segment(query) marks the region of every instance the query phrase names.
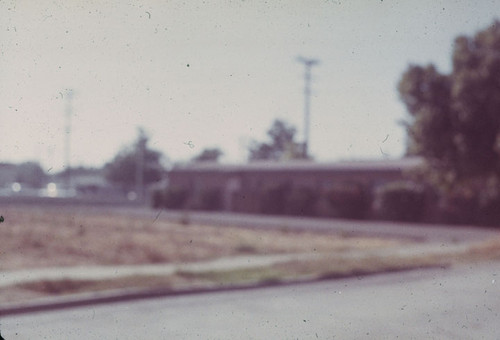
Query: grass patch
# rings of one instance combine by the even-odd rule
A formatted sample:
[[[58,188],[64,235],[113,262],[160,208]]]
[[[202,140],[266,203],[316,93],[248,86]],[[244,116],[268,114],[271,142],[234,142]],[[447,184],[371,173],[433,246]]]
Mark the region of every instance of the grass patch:
[[[459,264],[490,260],[495,261],[500,260],[500,238],[474,244],[457,252],[423,254],[406,256],[374,255],[348,258],[339,253],[321,254],[305,259],[296,259],[270,265],[259,266],[229,270],[179,270],[171,275],[138,275],[98,281],[86,280],[61,280],[32,282],[4,288],[4,292],[15,298],[10,301],[20,301],[19,296],[32,297],[39,297],[49,295],[58,295],[121,289],[160,289],[164,291],[178,291],[196,289],[214,289],[238,287],[259,284],[259,285],[287,283],[361,276],[382,273],[410,270],[420,268],[447,267]]]
[[[496,237],[482,242],[472,244],[466,254],[463,255],[470,260],[478,261],[491,260],[500,260],[500,237]]]
[[[173,263],[203,261],[223,257],[250,254],[272,254],[343,251],[382,248],[400,245],[401,240],[363,237],[345,237],[326,232],[305,232],[274,230],[263,230],[190,224],[186,225],[154,217],[150,219],[118,213],[64,207],[60,208],[25,206],[23,209],[8,207],[1,213],[8,218],[0,227],[0,239],[2,240],[0,270],[64,266],[105,265],[127,265],[161,263]]]
[[[71,294],[87,292],[95,292],[109,290],[116,290],[136,288],[149,289],[155,289],[159,288],[166,289],[170,288],[173,289],[180,286],[185,286],[188,281],[181,276],[176,275],[156,276],[130,276],[117,279],[99,280],[74,280],[70,279],[54,280],[45,280],[20,284],[15,286],[16,289],[29,291],[37,293],[41,295],[56,295]]]
[[[180,271],[177,274],[188,279],[191,281],[200,281],[208,282],[217,286],[226,286],[230,287],[244,284],[269,283],[277,283],[281,281],[283,273],[271,266],[264,266],[266,267],[261,267],[238,269],[231,270],[213,271],[214,270],[200,272]]]
[[[308,232],[282,228],[278,230],[262,230],[177,223],[154,217],[150,219],[119,213],[94,211],[65,208],[57,209],[45,207],[27,206],[22,209],[9,207],[1,212],[7,218],[0,228],[0,237],[2,241],[0,271],[33,268],[67,266],[106,265],[111,266],[168,263],[188,263],[220,258],[247,255],[294,254],[312,254],[284,262],[235,270],[179,270],[171,275],[139,275],[101,280],[44,280],[3,287],[0,294],[0,302],[15,302],[47,296],[120,289],[150,289],[177,290],[226,287],[254,284],[302,281],[353,276],[426,267],[445,266],[474,261],[500,260],[500,237],[476,243],[458,251],[440,252],[424,254],[403,255],[395,250],[410,247],[416,243],[394,239],[343,235],[324,232]]]
[[[302,279],[330,279],[372,274],[438,266],[446,266],[450,265],[449,261],[437,261],[436,257],[432,256],[418,256],[402,258],[396,257],[374,256],[359,258],[339,258],[329,255],[317,259],[301,261],[292,261],[284,263],[276,264],[274,268],[286,274],[283,274],[291,280]]]

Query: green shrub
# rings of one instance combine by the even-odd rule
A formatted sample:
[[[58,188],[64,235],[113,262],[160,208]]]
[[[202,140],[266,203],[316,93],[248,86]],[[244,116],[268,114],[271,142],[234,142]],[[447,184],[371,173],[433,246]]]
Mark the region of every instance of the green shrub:
[[[478,205],[477,197],[466,197],[461,195],[453,194],[454,195],[442,195],[438,213],[439,215],[438,221],[449,224],[473,224],[476,220]]]
[[[442,222],[456,224],[472,224],[494,226],[500,226],[500,177],[494,173],[490,175],[484,175],[462,179],[454,187],[441,191],[441,198],[439,216]]]
[[[199,197],[198,208],[202,210],[207,210],[211,211],[222,210],[223,206],[223,191],[219,188],[207,188],[201,192]]]
[[[480,200],[478,210],[478,215],[476,219],[477,223],[481,225],[494,226],[500,226],[500,197],[492,197],[492,198]]]
[[[180,209],[185,208],[189,197],[189,192],[186,188],[178,187],[168,187],[165,191],[163,197],[163,206],[169,209]]]
[[[288,183],[271,184],[264,187],[260,192],[260,211],[265,214],[284,214],[286,205],[286,198],[289,193],[291,189],[291,185],[287,182]]]
[[[160,188],[157,188],[153,190],[151,194],[151,206],[155,209],[162,208],[164,205],[164,189]]]
[[[456,224],[474,224],[492,226],[496,226],[500,225],[500,197],[495,195],[488,195],[487,188],[483,190],[466,195],[453,194],[443,195],[442,202],[440,209],[440,213],[441,221],[445,223]]]
[[[297,188],[293,188],[286,198],[285,208],[285,213],[291,215],[313,216],[316,215],[316,204],[319,198],[319,196],[316,191],[310,188],[306,187],[299,187]]]
[[[376,204],[376,212],[379,218],[390,220],[411,221],[422,221],[425,212],[426,194],[423,187],[414,183],[408,182],[394,182],[386,185],[377,191]]]
[[[332,210],[332,214],[334,217],[354,219],[363,219],[369,216],[371,208],[371,192],[367,187],[359,183],[354,183],[347,182],[343,183],[338,183],[326,193],[326,198],[329,203]]]

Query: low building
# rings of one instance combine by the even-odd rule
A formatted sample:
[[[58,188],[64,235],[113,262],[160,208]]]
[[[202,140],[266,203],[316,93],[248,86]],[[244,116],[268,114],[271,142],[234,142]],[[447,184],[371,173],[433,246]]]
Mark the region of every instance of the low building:
[[[336,185],[350,183],[363,186],[373,191],[379,186],[387,183],[404,179],[404,173],[421,164],[421,158],[405,158],[397,160],[360,161],[329,163],[319,163],[308,161],[271,162],[252,162],[247,164],[233,165],[206,162],[177,165],[168,174],[169,187],[185,190],[191,201],[191,206],[197,207],[206,193],[218,191],[221,197],[220,210],[244,212],[258,212],[261,207],[261,193],[264,188],[275,187],[280,185],[292,188],[308,188],[317,193],[322,193],[326,192]]]

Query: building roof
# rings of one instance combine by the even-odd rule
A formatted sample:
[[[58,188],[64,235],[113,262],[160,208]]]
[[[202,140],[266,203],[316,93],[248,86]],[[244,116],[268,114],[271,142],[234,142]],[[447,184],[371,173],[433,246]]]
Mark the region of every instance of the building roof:
[[[0,163],[0,169],[16,169],[17,167],[17,165],[16,164],[8,163],[2,163],[4,162]]]
[[[331,163],[320,163],[302,160],[282,162],[259,161],[242,164],[221,164],[213,162],[196,162],[179,165],[174,166],[170,172],[251,172],[259,171],[260,172],[285,171],[302,171],[306,172],[313,171],[401,171],[413,169],[423,163],[422,159],[417,157],[404,158],[388,160],[360,161],[343,161]]]

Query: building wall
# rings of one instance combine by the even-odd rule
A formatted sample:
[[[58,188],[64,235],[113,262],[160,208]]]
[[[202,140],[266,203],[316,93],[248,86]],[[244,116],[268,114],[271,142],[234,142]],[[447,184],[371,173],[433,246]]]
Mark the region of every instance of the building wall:
[[[344,183],[353,183],[365,185],[372,190],[385,183],[403,179],[403,172],[414,166],[414,162],[399,161],[396,165],[389,163],[377,163],[372,166],[366,163],[354,164],[350,166],[339,166],[335,164],[328,165],[315,163],[301,164],[269,164],[242,166],[230,166],[213,164],[209,166],[197,164],[175,168],[169,172],[169,186],[180,187],[188,190],[193,201],[197,200],[204,191],[215,189],[221,190],[222,196],[222,209],[227,211],[252,212],[259,212],[261,208],[261,193],[264,188],[281,184],[287,184],[295,188],[307,187],[318,193],[325,193],[336,185]]]

